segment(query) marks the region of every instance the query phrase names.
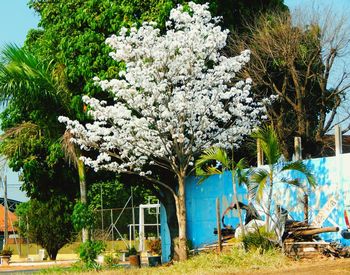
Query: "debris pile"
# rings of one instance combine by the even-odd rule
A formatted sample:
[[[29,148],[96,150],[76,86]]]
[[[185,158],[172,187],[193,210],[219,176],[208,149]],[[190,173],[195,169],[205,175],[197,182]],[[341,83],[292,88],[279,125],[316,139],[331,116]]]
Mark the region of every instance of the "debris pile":
[[[335,243],[330,243],[328,246],[323,249],[322,254],[329,257],[338,258],[349,258],[350,256],[350,247],[345,247],[339,244],[340,243],[333,242]]]
[[[317,234],[331,232],[338,232],[340,228],[336,227],[316,227],[307,223],[298,221],[291,220],[287,220],[285,224],[285,229],[283,237],[284,242],[285,241],[307,241],[320,240],[320,239]]]

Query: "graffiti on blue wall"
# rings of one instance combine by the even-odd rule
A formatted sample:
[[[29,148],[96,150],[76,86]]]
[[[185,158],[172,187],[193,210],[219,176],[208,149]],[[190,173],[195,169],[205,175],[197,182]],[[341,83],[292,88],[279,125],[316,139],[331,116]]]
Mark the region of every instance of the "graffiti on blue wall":
[[[210,177],[200,184],[198,184],[198,178],[191,176],[186,179],[187,232],[188,238],[196,249],[197,248],[217,241],[217,236],[213,232],[216,225],[216,208],[215,204],[216,198],[220,198],[221,209],[221,213],[227,208],[232,201],[232,195],[233,191],[230,171],[226,172],[222,175],[215,175]],[[336,201],[336,205],[331,210],[326,219],[322,222],[322,226],[336,226],[341,229],[346,228],[344,217],[344,210],[350,210],[350,154],[344,154],[334,157],[313,159],[304,161],[316,177],[317,187],[313,189],[309,189],[309,205],[310,209],[309,218],[311,222],[316,218],[319,212],[326,204],[330,200]],[[280,182],[275,183],[273,198],[275,203],[280,205],[287,209],[294,220],[303,220],[303,206],[304,189],[284,184]],[[340,231],[335,233],[326,233],[319,235],[325,240],[339,241],[345,244],[350,244],[340,235]],[[232,210],[225,220],[225,223],[236,227],[239,223],[236,210]],[[238,197],[241,202],[248,203],[248,197],[246,188],[242,186],[238,190]],[[162,242],[169,244],[169,236],[164,230],[162,236]],[[163,210],[161,217],[162,228],[166,223],[166,214]],[[305,180],[294,172],[288,176],[295,178],[300,178],[301,181]],[[163,254],[168,255],[169,245],[163,248]],[[164,256],[164,261],[168,256]]]

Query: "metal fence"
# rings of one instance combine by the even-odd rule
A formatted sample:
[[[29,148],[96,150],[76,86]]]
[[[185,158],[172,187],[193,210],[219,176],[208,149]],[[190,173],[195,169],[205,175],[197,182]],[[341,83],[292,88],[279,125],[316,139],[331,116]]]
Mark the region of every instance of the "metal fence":
[[[137,207],[130,207],[98,210],[96,210],[96,225],[93,231],[93,237],[98,240],[113,241],[120,240],[124,242],[126,246],[130,247],[139,241],[139,234],[141,229],[142,234],[141,238],[144,240],[150,237],[155,237],[159,238],[160,232],[159,207],[151,208],[147,208],[142,211],[144,213],[140,228],[140,212],[141,206]]]

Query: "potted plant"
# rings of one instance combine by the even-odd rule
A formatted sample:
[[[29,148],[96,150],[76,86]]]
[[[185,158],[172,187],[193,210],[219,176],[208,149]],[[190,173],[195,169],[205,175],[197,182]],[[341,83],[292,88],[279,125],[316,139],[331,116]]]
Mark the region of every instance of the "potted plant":
[[[0,251],[1,266],[2,265],[9,265],[9,262],[11,257],[13,253],[13,251],[11,249],[5,248],[4,249]]]
[[[135,247],[133,246],[128,249],[128,253],[127,253],[129,258],[129,262],[131,267],[135,267],[139,268],[141,265],[141,260],[140,256],[137,251]]]
[[[161,265],[161,240],[159,239],[155,239],[151,240],[148,240],[147,242],[149,254],[148,259],[149,266],[157,266]]]

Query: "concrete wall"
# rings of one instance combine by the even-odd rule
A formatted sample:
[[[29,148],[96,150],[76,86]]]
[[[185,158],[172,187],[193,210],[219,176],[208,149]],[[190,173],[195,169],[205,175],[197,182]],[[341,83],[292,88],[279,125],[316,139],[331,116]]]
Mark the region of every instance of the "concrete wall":
[[[215,201],[217,197],[220,198],[221,208],[221,214],[232,201],[232,195],[233,191],[230,171],[220,175],[216,175],[212,176],[199,185],[198,179],[193,176],[187,178],[186,183],[187,201],[186,199],[188,227],[187,225],[188,239],[191,240],[195,248],[215,242],[217,238],[212,232],[216,226]],[[316,177],[317,187],[310,192],[310,222],[332,196],[337,200],[337,204],[323,224],[323,226],[339,226],[341,230],[346,227],[343,213],[345,208],[350,210],[350,154],[343,154],[337,157],[333,157],[305,160],[305,164],[310,168]],[[302,202],[303,194],[302,190],[293,186],[289,186],[277,181],[274,186],[274,199],[276,203],[281,205],[289,211],[292,217],[296,220],[303,220],[303,206]],[[319,235],[325,240],[330,240],[339,241],[345,244],[350,244],[341,237],[340,233],[328,233]],[[163,252],[165,255],[169,254],[170,243],[169,236],[166,230],[162,230],[162,243],[164,243]],[[234,227],[238,225],[238,220],[236,211],[231,211],[225,220],[226,224],[230,224]],[[238,196],[241,201],[247,203],[247,192],[242,186],[238,191]],[[281,177],[298,177],[302,181],[306,180],[299,174],[295,172],[291,174],[278,175]],[[166,224],[166,214],[163,210],[161,213],[161,219],[162,229]],[[258,204],[254,204],[258,209]],[[164,261],[168,257],[164,256]]]

